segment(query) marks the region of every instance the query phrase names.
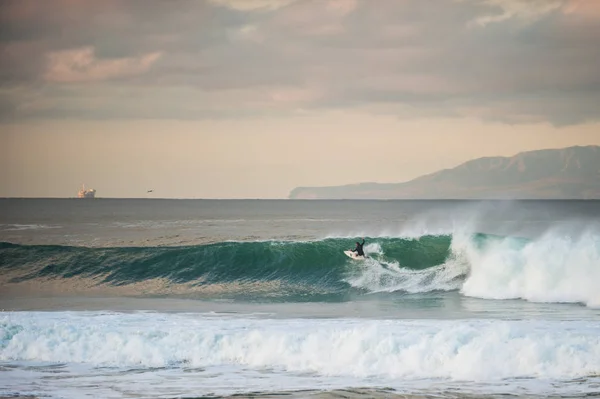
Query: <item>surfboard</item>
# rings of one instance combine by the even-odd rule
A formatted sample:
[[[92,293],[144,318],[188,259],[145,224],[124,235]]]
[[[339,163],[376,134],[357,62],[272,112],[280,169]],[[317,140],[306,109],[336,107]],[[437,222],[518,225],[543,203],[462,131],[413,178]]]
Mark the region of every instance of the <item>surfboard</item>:
[[[361,260],[365,259],[365,257],[360,255],[358,255],[354,252],[349,250],[345,250],[347,251],[344,251],[344,254],[353,259],[357,260]]]

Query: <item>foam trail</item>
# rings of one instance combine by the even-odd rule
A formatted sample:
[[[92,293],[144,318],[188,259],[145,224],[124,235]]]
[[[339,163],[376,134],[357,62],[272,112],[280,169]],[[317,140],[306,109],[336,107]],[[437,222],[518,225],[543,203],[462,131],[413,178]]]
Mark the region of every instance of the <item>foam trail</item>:
[[[470,264],[470,273],[461,290],[464,295],[492,299],[501,299],[520,298],[536,302],[579,302],[591,307],[600,307],[600,236],[592,232],[584,232],[579,236],[563,235],[555,231],[550,231],[538,239],[528,242],[511,238],[500,238],[488,240],[478,248],[470,238],[454,237],[451,250],[459,258],[463,258]]]
[[[372,293],[389,292],[395,292],[400,291],[410,293],[419,293],[439,290],[444,291],[456,290],[461,287],[464,277],[468,271],[467,263],[456,262],[452,257],[441,265],[421,270],[413,270],[402,266],[398,261],[386,259],[384,251],[378,243],[374,243],[365,246],[365,253],[370,257],[357,265],[354,273],[344,280],[353,287],[366,290]]]

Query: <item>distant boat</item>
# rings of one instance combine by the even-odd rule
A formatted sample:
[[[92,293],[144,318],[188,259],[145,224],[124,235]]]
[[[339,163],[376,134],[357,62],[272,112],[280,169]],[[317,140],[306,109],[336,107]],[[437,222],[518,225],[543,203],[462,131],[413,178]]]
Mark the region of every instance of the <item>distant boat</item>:
[[[78,194],[78,198],[95,198],[96,190],[94,189],[86,189],[84,184],[82,187],[83,188],[79,190]]]

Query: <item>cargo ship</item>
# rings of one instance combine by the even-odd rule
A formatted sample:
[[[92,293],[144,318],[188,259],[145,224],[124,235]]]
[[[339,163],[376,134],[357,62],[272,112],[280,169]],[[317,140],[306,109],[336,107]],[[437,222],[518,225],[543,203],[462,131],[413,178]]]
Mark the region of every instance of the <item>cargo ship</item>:
[[[96,190],[94,189],[86,189],[85,186],[84,184],[80,190],[79,190],[77,198],[95,198]]]

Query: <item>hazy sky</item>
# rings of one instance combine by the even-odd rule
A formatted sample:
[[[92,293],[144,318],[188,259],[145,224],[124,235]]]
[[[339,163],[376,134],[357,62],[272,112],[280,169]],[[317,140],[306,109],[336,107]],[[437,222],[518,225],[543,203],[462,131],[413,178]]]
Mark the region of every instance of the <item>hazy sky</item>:
[[[97,197],[256,198],[285,198],[293,187],[370,182],[400,182],[481,156],[513,155],[519,151],[600,143],[600,0],[209,0],[203,1],[105,0],[1,0],[0,9],[0,196],[74,197],[82,183],[97,190]]]

